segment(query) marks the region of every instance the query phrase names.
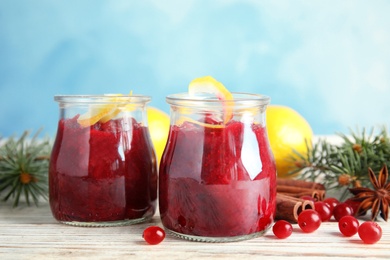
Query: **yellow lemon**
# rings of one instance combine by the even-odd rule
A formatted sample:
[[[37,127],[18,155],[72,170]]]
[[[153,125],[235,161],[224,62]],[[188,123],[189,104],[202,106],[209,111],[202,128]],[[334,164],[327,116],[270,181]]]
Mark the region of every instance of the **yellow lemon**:
[[[197,78],[191,81],[188,87],[188,92],[190,96],[195,96],[199,94],[205,93],[215,95],[218,99],[223,101],[226,100],[233,100],[233,96],[231,92],[220,82],[211,76],[207,76],[203,77]],[[224,117],[223,119],[225,123],[232,118],[232,106],[224,105]]]
[[[275,105],[270,105],[266,111],[266,121],[270,145],[275,158],[278,175],[278,177],[286,178],[296,176],[287,174],[295,168],[293,161],[289,160],[293,154],[293,150],[295,150],[301,154],[306,154],[307,150],[306,141],[311,145],[313,134],[311,127],[304,117],[290,107]]]
[[[166,144],[170,126],[170,119],[169,115],[162,111],[156,108],[152,107],[147,107],[148,125],[150,134],[156,153],[158,163],[159,163]]]

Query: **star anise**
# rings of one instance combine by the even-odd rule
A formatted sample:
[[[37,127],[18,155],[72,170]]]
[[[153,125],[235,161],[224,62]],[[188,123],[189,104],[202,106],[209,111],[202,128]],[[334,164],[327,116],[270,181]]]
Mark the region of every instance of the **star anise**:
[[[390,182],[387,182],[388,178],[388,169],[385,164],[381,169],[377,178],[375,174],[371,168],[368,169],[369,177],[374,189],[372,189],[365,187],[359,187],[350,189],[351,193],[355,195],[352,199],[360,202],[356,215],[362,215],[366,213],[370,208],[372,212],[371,219],[375,221],[380,211],[380,216],[387,222],[389,212],[390,198]]]

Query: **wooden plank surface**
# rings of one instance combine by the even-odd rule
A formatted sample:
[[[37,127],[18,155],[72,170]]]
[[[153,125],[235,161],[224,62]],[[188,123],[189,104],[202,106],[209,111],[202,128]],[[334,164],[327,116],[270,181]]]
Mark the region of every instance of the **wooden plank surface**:
[[[116,227],[93,228],[68,226],[56,222],[52,216],[47,202],[43,202],[39,207],[25,207],[13,208],[9,205],[0,204],[0,259],[91,259],[167,259],[171,260],[180,259],[248,259],[269,259],[289,257],[289,259],[334,259],[354,259],[358,258],[375,259],[390,259],[390,224],[383,221],[379,222],[383,230],[382,240],[372,245],[366,245],[362,243],[357,234],[351,238],[344,237],[339,233],[337,223],[333,221],[324,223],[316,232],[309,234],[302,233],[297,225],[294,225],[294,232],[289,238],[282,240],[276,239],[270,230],[265,236],[245,241],[229,243],[208,243],[190,242],[169,236],[160,244],[155,246],[147,245],[142,238],[142,232],[148,225],[162,225],[157,214],[151,222],[129,226]]]

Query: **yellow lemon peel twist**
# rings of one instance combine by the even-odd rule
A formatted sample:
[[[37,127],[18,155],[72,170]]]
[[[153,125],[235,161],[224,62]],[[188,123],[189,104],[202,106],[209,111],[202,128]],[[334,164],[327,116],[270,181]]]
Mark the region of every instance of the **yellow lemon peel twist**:
[[[223,123],[226,124],[233,116],[233,101],[234,99],[232,93],[220,82],[211,76],[206,76],[204,77],[197,78],[191,81],[188,87],[188,92],[190,96],[196,96],[200,94],[205,93],[215,95],[218,100],[223,101],[231,101],[227,103],[223,102]],[[221,125],[216,125],[204,123],[196,122],[199,124],[210,127],[215,128],[221,128]],[[190,121],[195,121],[194,119]]]
[[[103,105],[99,104],[100,105],[91,105],[88,111],[80,116],[76,121],[83,127],[88,127],[98,122],[105,123],[112,119],[117,115],[123,110],[130,111],[134,109],[134,105],[130,104],[123,105],[115,104],[107,104]],[[104,96],[111,96],[113,97],[107,100],[111,102],[116,102],[122,100],[117,96],[123,96],[123,94],[107,94]],[[130,96],[132,95],[132,91],[130,91]]]

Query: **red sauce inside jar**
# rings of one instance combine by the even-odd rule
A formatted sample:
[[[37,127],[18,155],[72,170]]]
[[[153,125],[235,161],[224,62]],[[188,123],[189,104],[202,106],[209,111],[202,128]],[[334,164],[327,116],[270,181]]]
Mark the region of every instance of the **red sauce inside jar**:
[[[70,119],[63,119],[59,121],[56,139],[53,147],[49,169],[49,187],[50,203],[53,215],[59,221],[99,222],[114,221],[130,219],[137,219],[153,215],[155,211],[157,195],[157,178],[155,157],[147,128],[141,125],[131,118],[126,118],[111,120],[103,124],[99,123],[83,128],[77,122],[78,116]]]
[[[186,122],[179,126],[175,125],[171,127],[166,149],[163,156],[160,168],[159,198],[161,219],[164,226],[170,230],[183,234],[208,237],[228,237],[248,235],[253,233],[265,231],[272,223],[275,211],[276,181],[276,171],[274,159],[269,147],[266,130],[263,126],[254,124],[248,125],[236,121],[232,121],[222,128],[216,128],[204,127],[198,124]]]

